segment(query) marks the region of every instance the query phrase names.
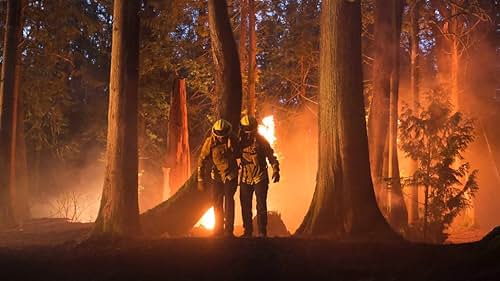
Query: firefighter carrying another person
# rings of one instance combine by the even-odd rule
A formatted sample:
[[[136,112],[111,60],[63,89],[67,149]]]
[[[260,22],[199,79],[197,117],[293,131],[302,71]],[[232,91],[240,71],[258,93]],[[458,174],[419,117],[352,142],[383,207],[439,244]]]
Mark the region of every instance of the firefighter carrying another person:
[[[267,159],[271,165],[273,171],[272,175],[272,179],[274,183],[278,182],[280,178],[279,167],[279,163],[269,143],[264,137],[257,133],[258,124],[256,119],[252,116],[246,115],[240,120],[240,147],[241,151],[240,176],[240,199],[244,231],[243,237],[250,237],[253,235],[252,212],[252,204],[253,194],[255,191],[257,203],[257,213],[258,235],[261,237],[267,237],[267,195],[269,183]]]
[[[232,134],[232,126],[228,121],[221,119],[214,123],[211,134],[205,141],[201,149],[198,165],[198,190],[206,190],[209,186],[211,187],[212,197],[215,215],[215,221],[214,236],[225,236],[232,237],[234,226],[234,195],[237,188],[238,168],[236,159],[238,154],[238,143],[236,138]],[[209,170],[211,176],[206,175]]]

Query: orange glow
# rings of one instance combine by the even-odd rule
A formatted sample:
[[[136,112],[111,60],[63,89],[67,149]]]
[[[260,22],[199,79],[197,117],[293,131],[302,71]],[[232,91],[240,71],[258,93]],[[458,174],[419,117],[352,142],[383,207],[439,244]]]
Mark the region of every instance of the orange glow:
[[[259,124],[258,129],[259,134],[261,134],[270,144],[273,149],[277,138],[276,139],[275,130],[275,124],[273,115],[271,115],[266,117],[262,119],[262,124]]]
[[[203,216],[200,220],[196,225],[198,225],[210,230],[213,230],[215,226],[215,218],[214,209],[212,206]]]

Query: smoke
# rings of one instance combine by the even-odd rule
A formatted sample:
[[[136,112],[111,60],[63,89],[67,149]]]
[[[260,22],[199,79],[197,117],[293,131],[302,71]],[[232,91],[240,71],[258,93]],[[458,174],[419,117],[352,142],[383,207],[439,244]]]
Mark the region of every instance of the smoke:
[[[279,212],[288,230],[292,233],[299,227],[310,205],[314,192],[316,179],[318,152],[318,143],[317,139],[318,135],[316,110],[306,110],[290,117],[286,120],[281,120],[276,116],[276,130],[277,138],[275,150],[280,161],[281,179],[279,183],[271,183],[268,196],[268,210]]]

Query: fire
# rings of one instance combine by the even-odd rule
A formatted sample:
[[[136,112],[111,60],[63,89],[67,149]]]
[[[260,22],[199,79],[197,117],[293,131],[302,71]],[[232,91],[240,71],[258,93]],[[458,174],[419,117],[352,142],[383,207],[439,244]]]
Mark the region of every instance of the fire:
[[[213,230],[215,226],[215,217],[214,208],[212,207],[206,212],[197,224],[197,225],[201,225],[203,227],[207,229]]]
[[[259,124],[258,129],[259,134],[261,134],[270,144],[273,148],[277,139],[275,135],[275,124],[273,114],[262,119],[262,124]]]

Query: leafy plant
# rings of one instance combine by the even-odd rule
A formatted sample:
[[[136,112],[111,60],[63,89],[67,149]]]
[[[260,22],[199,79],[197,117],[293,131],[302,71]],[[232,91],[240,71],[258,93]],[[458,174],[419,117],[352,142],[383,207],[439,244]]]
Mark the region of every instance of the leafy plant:
[[[471,205],[471,200],[478,188],[477,179],[478,170],[471,170],[469,162],[464,161],[462,154],[474,140],[474,124],[472,119],[467,118],[460,112],[454,112],[445,92],[440,88],[427,92],[425,106],[420,108],[419,112],[415,112],[406,105],[403,108],[400,118],[400,146],[407,156],[417,162],[417,168],[412,177],[412,183],[424,187],[424,213],[421,223],[423,240],[439,243],[444,242],[447,237],[446,230],[457,215]]]

